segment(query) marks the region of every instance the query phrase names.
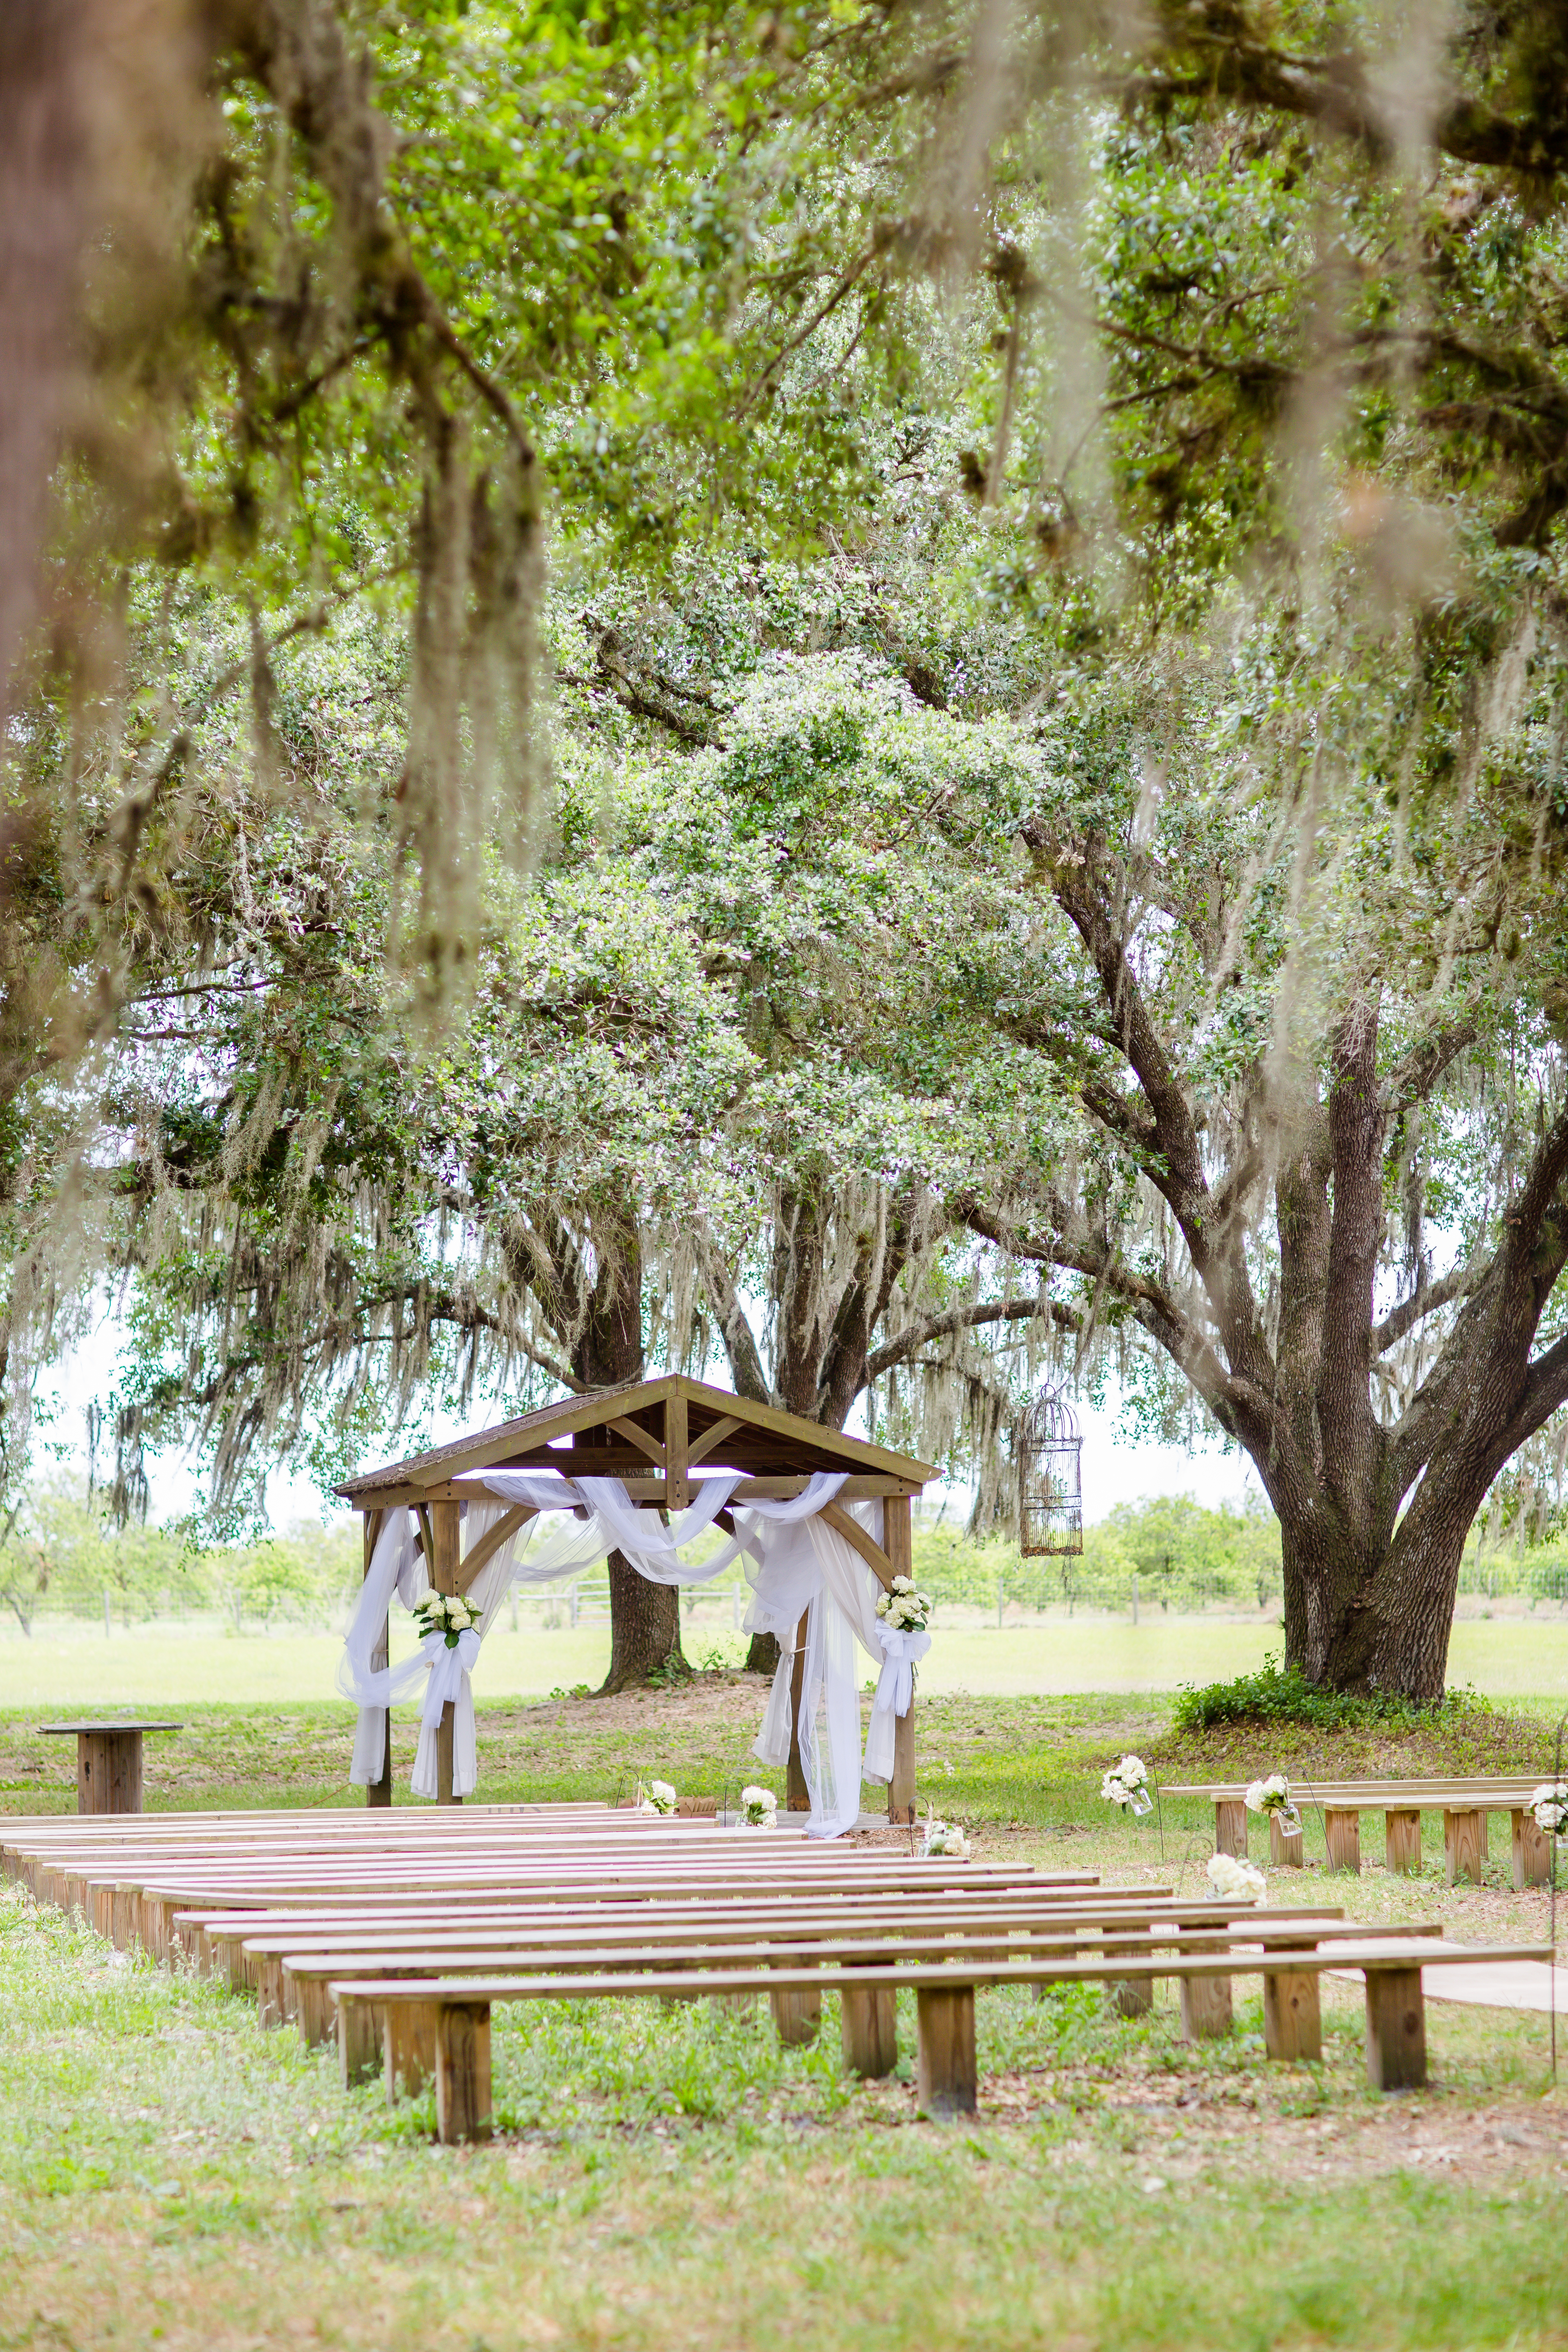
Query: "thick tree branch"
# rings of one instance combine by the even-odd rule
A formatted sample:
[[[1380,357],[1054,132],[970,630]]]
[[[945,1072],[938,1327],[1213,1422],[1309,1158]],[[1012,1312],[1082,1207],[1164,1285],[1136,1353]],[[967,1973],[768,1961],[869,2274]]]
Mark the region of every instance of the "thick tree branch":
[[[736,1394],[752,1402],[777,1406],[779,1400],[766,1378],[761,1356],[735,1286],[719,1251],[705,1233],[697,1235],[698,1255],[702,1279],[714,1310],[726,1349]]]
[[[1372,1335],[1372,1351],[1374,1359],[1385,1352],[1426,1318],[1472,1288],[1474,1278],[1468,1268],[1458,1269],[1433,1283],[1422,1283],[1411,1297],[1394,1308],[1374,1328]]]
[[[934,1340],[964,1330],[1005,1321],[1015,1322],[1047,1318],[1058,1328],[1075,1332],[1081,1328],[1081,1317],[1065,1304],[1048,1299],[1033,1298],[989,1302],[928,1317],[899,1330],[867,1358],[860,1387],[867,1386]]]

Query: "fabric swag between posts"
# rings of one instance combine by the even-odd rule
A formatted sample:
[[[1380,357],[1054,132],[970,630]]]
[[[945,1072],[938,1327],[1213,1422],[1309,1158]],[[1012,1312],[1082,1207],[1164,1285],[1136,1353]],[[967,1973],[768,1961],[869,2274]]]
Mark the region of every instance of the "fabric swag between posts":
[[[819,1515],[839,1495],[847,1473],[818,1473],[790,1500],[752,1500],[735,1514],[735,1534],[706,1559],[686,1556],[724,1507],[745,1474],[726,1471],[700,1478],[697,1498],[666,1526],[657,1511],[637,1507],[618,1478],[488,1470],[463,1478],[478,1491],[463,1507],[469,1553],[510,1513],[522,1507],[532,1513],[486,1562],[466,1594],[479,1621],[450,1648],[441,1634],[426,1635],[415,1654],[390,1668],[371,1663],[394,1597],[413,1612],[431,1585],[411,1509],[387,1511],[346,1633],[338,1686],[360,1709],[350,1781],[367,1787],[383,1777],[387,1706],[422,1697],[420,1734],[411,1785],[416,1796],[437,1796],[437,1735],[447,1702],[453,1702],[453,1794],[470,1795],[478,1783],[471,1670],[510,1588],[549,1583],[576,1575],[616,1549],[648,1580],[674,1586],[708,1584],[739,1559],[752,1592],[744,1629],[775,1634],[782,1654],[753,1753],[772,1767],[787,1764],[792,1738],[792,1691],[799,1624],[806,1622],[797,1738],[810,1805],[808,1835],[839,1836],[858,1820],[861,1778],[888,1783],[894,1773],[894,1721],[912,1705],[914,1664],[931,1649],[930,1633],[891,1630],[876,1615],[877,1576],[850,1543]],[[864,1651],[880,1668],[863,1753],[861,1749],[858,1652]],[[883,1543],[883,1503],[872,1498],[842,1506],[877,1544]],[[547,1516],[573,1515],[546,1533]]]

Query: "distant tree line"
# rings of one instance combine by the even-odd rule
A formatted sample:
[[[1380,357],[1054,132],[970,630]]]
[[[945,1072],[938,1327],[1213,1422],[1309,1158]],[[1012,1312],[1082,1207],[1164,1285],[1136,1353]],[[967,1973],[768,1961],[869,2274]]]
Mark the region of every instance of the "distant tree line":
[[[162,1614],[219,1612],[237,1633],[247,1624],[289,1622],[312,1625],[330,1622],[359,1579],[363,1563],[358,1525],[329,1529],[307,1521],[267,1540],[196,1548],[181,1529],[135,1522],[117,1530],[105,1510],[105,1496],[89,1495],[85,1480],[58,1472],[30,1484],[8,1523],[0,1546],[0,1604],[28,1635],[41,1612],[94,1615],[102,1609],[114,1623],[135,1624]]]

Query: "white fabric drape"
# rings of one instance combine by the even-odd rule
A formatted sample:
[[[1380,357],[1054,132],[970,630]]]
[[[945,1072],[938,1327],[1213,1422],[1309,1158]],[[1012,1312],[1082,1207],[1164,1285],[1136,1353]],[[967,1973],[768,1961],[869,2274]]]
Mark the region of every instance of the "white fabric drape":
[[[895,1716],[907,1713],[912,1695],[912,1664],[930,1649],[930,1635],[893,1633],[876,1616],[877,1578],[849,1541],[819,1516],[846,1483],[846,1473],[818,1473],[794,1499],[752,1501],[735,1514],[735,1534],[705,1559],[689,1559],[685,1550],[710,1528],[744,1474],[726,1472],[700,1479],[692,1505],[666,1525],[657,1511],[635,1506],[619,1479],[502,1471],[470,1474],[477,1494],[464,1507],[469,1553],[508,1512],[521,1507],[533,1514],[485,1565],[467,1594],[480,1622],[449,1648],[443,1636],[426,1636],[415,1654],[394,1668],[372,1668],[371,1660],[394,1593],[411,1610],[429,1589],[410,1510],[388,1512],[349,1625],[337,1680],[361,1709],[350,1779],[362,1785],[380,1779],[384,1764],[385,1708],[423,1694],[420,1737],[411,1786],[419,1796],[437,1794],[436,1737],[446,1703],[454,1704],[453,1793],[467,1796],[478,1783],[471,1672],[494,1618],[512,1584],[539,1585],[575,1575],[616,1549],[648,1580],[668,1585],[706,1584],[741,1558],[752,1594],[744,1628],[777,1636],[782,1655],[753,1753],[775,1768],[787,1763],[792,1732],[792,1681],[801,1620],[806,1621],[799,1727],[802,1769],[811,1801],[807,1834],[833,1838],[858,1819],[861,1777],[885,1781],[892,1776]],[[862,1755],[858,1648],[879,1664],[879,1676]],[[883,1506],[876,1501],[845,1507],[876,1541],[883,1539]]]

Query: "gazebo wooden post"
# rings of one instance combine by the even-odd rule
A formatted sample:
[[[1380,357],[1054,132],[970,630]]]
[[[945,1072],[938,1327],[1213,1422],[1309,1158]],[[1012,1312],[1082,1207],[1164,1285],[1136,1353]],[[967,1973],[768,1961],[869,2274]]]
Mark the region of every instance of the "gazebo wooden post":
[[[908,1714],[895,1717],[893,1775],[889,1786],[888,1816],[890,1823],[912,1824],[916,1817],[915,1710],[912,1696]],[[883,1505],[883,1544],[893,1575],[912,1575],[912,1506],[910,1495],[887,1496]]]
[[[384,1711],[384,1759],[381,1778],[366,1785],[365,1801],[367,1807],[379,1808],[392,1806],[392,1718],[390,1706]],[[363,1516],[363,1573],[368,1575],[385,1515],[377,1509],[367,1509]],[[373,1671],[384,1671],[389,1665],[389,1615],[384,1617],[370,1661]]]
[[[447,1595],[459,1591],[460,1543],[460,1505],[454,1501],[433,1501],[427,1507],[434,1546],[434,1557],[429,1568],[433,1589]],[[458,1804],[463,1801],[453,1794],[453,1750],[456,1705],[447,1702],[437,1734],[437,1801],[438,1805]]]

